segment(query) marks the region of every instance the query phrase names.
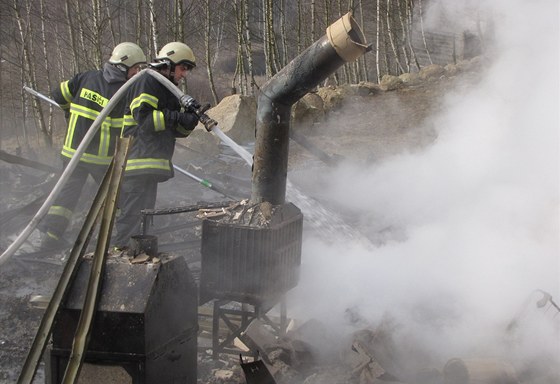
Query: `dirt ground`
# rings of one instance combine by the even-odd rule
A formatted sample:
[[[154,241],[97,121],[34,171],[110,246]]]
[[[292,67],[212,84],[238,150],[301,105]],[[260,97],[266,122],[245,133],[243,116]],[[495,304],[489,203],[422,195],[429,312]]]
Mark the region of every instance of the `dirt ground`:
[[[472,79],[464,78],[446,78],[389,92],[383,92],[370,96],[348,96],[341,108],[329,114],[328,123],[318,123],[300,130],[313,145],[326,153],[368,163],[392,156],[403,151],[414,151],[433,142],[437,138],[434,129],[427,122],[426,118],[442,108],[441,99],[449,90],[467,86]],[[54,288],[62,269],[60,259],[34,253],[38,239],[32,236],[19,253],[0,268],[0,383],[11,383],[15,382],[44,311],[30,300],[37,295],[48,295]],[[43,185],[48,177],[45,173],[17,165],[0,162],[1,185],[0,210],[3,214],[0,238],[0,249],[5,250],[33,212],[33,208],[12,218],[4,214],[27,204],[47,192],[49,187]],[[225,147],[218,158],[210,158],[193,149],[177,148],[175,164],[197,170],[199,175],[215,182],[234,193],[238,197],[250,197],[250,170]],[[158,207],[163,208],[192,204],[202,201],[221,201],[224,197],[180,175],[176,175],[174,179],[161,185]],[[298,184],[304,191],[312,178],[306,170],[319,169],[326,166],[305,147],[295,142],[291,142],[289,163],[292,181]],[[41,367],[35,382],[44,381]],[[2,142],[2,150],[9,152],[15,148],[6,147],[7,142]],[[199,368],[199,377],[208,374],[208,370]],[[200,377],[200,383],[209,382],[207,377]],[[22,157],[33,155],[24,151]]]

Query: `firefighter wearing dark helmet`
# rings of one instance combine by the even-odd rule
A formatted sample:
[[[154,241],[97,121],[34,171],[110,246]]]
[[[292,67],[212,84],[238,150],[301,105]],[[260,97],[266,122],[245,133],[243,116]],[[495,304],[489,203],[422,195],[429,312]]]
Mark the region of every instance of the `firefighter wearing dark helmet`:
[[[130,237],[140,233],[141,221],[141,209],[154,209],[156,200],[158,183],[168,180],[174,176],[172,161],[176,137],[187,137],[197,125],[198,119],[194,113],[181,111],[181,107],[177,97],[158,80],[147,73],[143,73],[130,88],[127,94],[124,118],[123,136],[132,136],[133,140],[130,148],[118,205],[120,210],[116,223],[117,234],[113,242],[118,249],[127,246]],[[181,42],[170,42],[162,48],[150,67],[163,75],[177,86],[196,65],[195,57],[190,47]]]
[[[146,62],[146,56],[139,46],[130,42],[124,42],[115,46],[110,57],[101,70],[92,70],[80,73],[68,80],[62,82],[52,93],[52,97],[66,113],[68,125],[61,153],[65,168],[94,121],[108,103],[110,98],[124,85],[126,81],[136,74]],[[63,235],[69,224],[87,179],[91,175],[96,183],[100,183],[111,161],[117,140],[122,132],[124,101],[115,106],[101,125],[80,159],[77,166],[39,227],[44,233],[41,248],[48,249],[63,245]]]

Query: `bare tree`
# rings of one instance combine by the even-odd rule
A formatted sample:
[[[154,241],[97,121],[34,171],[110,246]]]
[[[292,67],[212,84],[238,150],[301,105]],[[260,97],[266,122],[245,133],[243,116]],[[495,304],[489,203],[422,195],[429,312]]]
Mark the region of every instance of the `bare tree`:
[[[254,74],[254,69],[252,45],[251,33],[250,28],[248,8],[248,4],[247,0],[243,0],[242,3],[243,7],[243,11],[244,37],[244,51],[247,58],[248,64],[248,74],[250,82],[250,95],[254,94],[256,85]]]
[[[236,17],[236,32],[237,46],[236,65],[231,84],[231,89],[233,94],[237,93],[238,88],[241,94],[246,94],[247,91],[244,62],[243,53],[243,39],[244,27],[243,8],[243,4],[239,5],[239,1],[243,2],[245,0],[234,0],[233,4]]]
[[[386,20],[387,30],[386,34],[390,43],[396,64],[399,70],[399,74],[405,72],[405,71],[401,63],[399,58],[399,54],[393,37],[393,33],[391,21],[391,0],[387,0],[386,7]]]
[[[41,31],[42,49],[45,61],[45,73],[48,93],[51,94],[51,75],[49,61],[46,25],[45,26],[46,17],[46,13],[45,0],[40,0],[40,13]],[[48,122],[45,128],[47,136],[52,138],[53,128],[52,129],[53,119],[53,106],[49,104],[49,109]]]
[[[65,0],[65,12],[66,20],[68,27],[68,31],[71,38],[71,42],[72,52],[73,53],[72,58],[73,62],[72,69],[73,72],[78,72],[79,68],[78,57],[79,57],[78,50],[78,46],[77,37],[72,26],[72,16],[71,18],[72,10],[72,0]]]
[[[379,84],[381,80],[380,59],[380,39],[381,29],[380,8],[380,4],[381,0],[376,0],[376,50],[375,54],[376,68],[376,73],[377,81]]]
[[[30,15],[31,11],[31,6],[28,0],[23,4],[18,4],[18,0],[14,0],[13,7],[22,43],[22,61],[21,70],[22,82],[35,89],[37,88],[35,62],[32,58],[33,47],[32,34],[30,27],[32,24]],[[47,146],[52,146],[52,137],[45,124],[42,107],[37,99],[33,99],[32,103],[36,118],[36,120],[39,125],[40,130],[43,134],[42,136]],[[23,131],[23,135],[26,143],[28,142],[27,133],[24,124]],[[25,116],[25,97],[22,97],[22,110]],[[25,11],[25,17],[22,13],[22,10]]]
[[[430,64],[434,64],[433,63],[428,47],[425,34],[423,18],[423,13],[422,0],[418,0],[419,10],[420,25],[422,38],[424,47]]]
[[[153,52],[157,53],[159,51],[158,46],[159,35],[157,34],[159,33],[158,28],[155,7],[154,0],[148,0],[148,9],[150,20],[150,26],[152,41],[151,39]]]
[[[214,102],[214,104],[218,104],[219,99],[217,94],[213,76],[211,55],[210,48],[210,33],[211,15],[209,1],[207,0],[205,2],[206,13],[205,11],[205,27],[205,43],[206,65],[210,88]]]
[[[302,51],[303,47],[303,29],[302,0],[297,0],[297,52],[298,56]]]
[[[280,10],[279,8],[280,18],[280,29],[281,41],[282,53],[280,63],[281,67],[283,67],[287,64],[288,60],[288,45],[287,40],[286,17],[286,7],[285,0],[280,0],[279,4]]]

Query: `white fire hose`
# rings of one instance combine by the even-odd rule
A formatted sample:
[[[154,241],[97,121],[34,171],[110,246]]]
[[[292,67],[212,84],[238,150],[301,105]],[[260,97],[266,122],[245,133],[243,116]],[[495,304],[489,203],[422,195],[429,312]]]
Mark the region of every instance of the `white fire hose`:
[[[47,214],[49,209],[57,198],[68,179],[78,164],[79,160],[101,125],[107,116],[133,83],[138,79],[143,72],[146,72],[155,78],[159,81],[181,100],[186,96],[181,90],[165,77],[159,73],[149,68],[143,70],[126,82],[113,96],[94,121],[70,160],[53,189],[35,215],[24,229],[13,242],[0,256],[0,266],[10,259],[26,240],[37,226],[43,217]],[[251,155],[241,147],[234,143],[239,148],[235,148],[230,144],[231,139],[225,143],[233,148],[243,158],[248,162],[251,160]],[[214,124],[209,130],[214,132],[221,140],[225,140],[223,132]],[[40,97],[47,100],[51,101],[47,97]]]

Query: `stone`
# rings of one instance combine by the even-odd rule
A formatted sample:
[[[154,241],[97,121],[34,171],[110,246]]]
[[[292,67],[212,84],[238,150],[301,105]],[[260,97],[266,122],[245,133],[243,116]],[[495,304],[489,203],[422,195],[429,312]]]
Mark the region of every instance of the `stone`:
[[[422,80],[437,79],[441,78],[440,77],[445,75],[445,69],[440,65],[436,64],[432,64],[430,65],[425,67],[420,70],[419,75]]]
[[[419,74],[415,72],[410,72],[412,73],[405,73],[400,75],[399,78],[404,84],[409,85],[415,85],[419,83],[420,79]]]
[[[384,91],[390,91],[395,90],[401,87],[403,83],[401,79],[399,77],[391,75],[384,75],[381,80],[380,85],[380,89]]]
[[[326,87],[322,87],[318,89],[317,94],[323,99],[325,112],[331,111],[341,107],[344,99],[343,93],[341,89],[331,86]]]
[[[241,145],[255,141],[256,114],[257,106],[255,98],[251,96],[244,96],[237,94],[222,98],[220,103],[206,112],[209,116],[218,122],[218,127],[233,140],[237,143]],[[198,127],[202,127],[204,131],[203,125],[199,123]]]

